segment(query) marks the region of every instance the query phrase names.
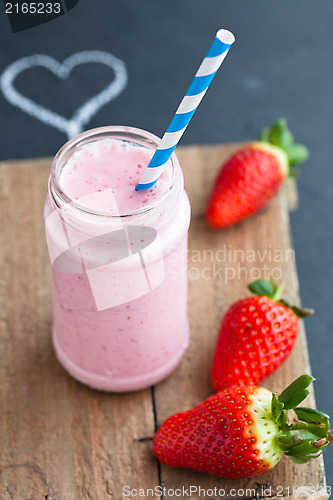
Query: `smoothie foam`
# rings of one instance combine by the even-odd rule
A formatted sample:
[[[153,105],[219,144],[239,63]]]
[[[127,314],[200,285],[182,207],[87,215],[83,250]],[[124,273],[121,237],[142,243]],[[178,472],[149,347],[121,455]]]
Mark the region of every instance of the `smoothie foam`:
[[[112,214],[117,212],[108,193],[109,189],[113,190],[118,208],[120,213],[125,214],[147,206],[157,200],[167,189],[170,182],[170,167],[165,169],[158,182],[150,189],[139,192],[135,190],[144,169],[148,164],[154,151],[143,148],[136,147],[128,143],[112,139],[104,139],[92,143],[77,150],[65,165],[61,172],[60,185],[65,194],[75,202],[80,203],[80,199],[85,198],[85,206],[90,209]],[[94,194],[93,198],[87,202],[89,194]]]

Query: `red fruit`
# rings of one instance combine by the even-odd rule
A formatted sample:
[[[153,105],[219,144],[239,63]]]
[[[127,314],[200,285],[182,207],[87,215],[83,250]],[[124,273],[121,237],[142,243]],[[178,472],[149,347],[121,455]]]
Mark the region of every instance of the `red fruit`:
[[[174,467],[184,467],[203,471],[225,477],[234,478],[259,475],[273,468],[278,463],[284,451],[295,463],[304,463],[317,456],[317,452],[332,442],[329,433],[329,417],[321,412],[309,409],[295,408],[310,393],[305,388],[315,379],[304,374],[288,387],[278,398],[267,389],[254,386],[234,386],[212,396],[192,409],[172,416],[165,421],[155,434],[153,442],[153,450],[158,459],[165,464]],[[287,411],[293,408],[298,418],[297,424],[288,424]],[[311,422],[311,433],[309,425],[307,422]]]
[[[306,160],[308,156],[307,150],[301,145],[294,144],[292,136],[284,120],[278,120],[271,129],[264,130],[262,136],[262,142],[253,142],[245,145],[233,154],[227,161],[219,173],[209,199],[205,217],[208,224],[214,228],[222,228],[234,224],[262,209],[279,189],[286,176],[293,175],[295,165]]]
[[[277,369],[290,354],[295,342],[298,331],[298,317],[304,317],[310,315],[314,311],[289,306],[286,302],[279,299],[283,287],[277,287],[273,281],[257,280],[249,286],[252,291],[259,295],[240,300],[231,306],[223,318],[219,332],[212,365],[211,378],[214,391],[220,391],[231,385],[255,385]]]

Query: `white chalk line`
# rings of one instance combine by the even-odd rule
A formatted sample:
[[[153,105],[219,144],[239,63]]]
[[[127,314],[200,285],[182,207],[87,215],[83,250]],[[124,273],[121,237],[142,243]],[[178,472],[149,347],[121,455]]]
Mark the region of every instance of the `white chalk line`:
[[[34,54],[30,56],[19,59],[7,67],[3,72],[0,78],[0,87],[4,96],[13,106],[17,107],[26,113],[42,122],[55,128],[67,134],[69,139],[83,131],[83,128],[100,109],[118,96],[123,91],[126,86],[128,81],[128,77],[125,63],[108,52],[100,51],[83,51],[71,55],[61,63],[60,63],[52,57],[44,54]],[[67,79],[74,68],[80,65],[89,63],[99,63],[111,68],[114,72],[114,78],[110,84],[103,90],[83,103],[75,112],[72,117],[68,119],[28,98],[17,91],[14,85],[16,79],[18,75],[26,70],[36,67],[43,67],[51,71],[54,75],[63,80]]]

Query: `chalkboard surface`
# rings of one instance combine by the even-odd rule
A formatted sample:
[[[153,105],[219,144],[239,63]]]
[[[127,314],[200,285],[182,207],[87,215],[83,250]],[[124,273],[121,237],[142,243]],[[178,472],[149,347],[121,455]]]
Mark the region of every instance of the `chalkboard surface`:
[[[259,130],[281,116],[286,118],[297,140],[308,145],[311,155],[299,179],[300,209],[292,215],[292,229],[303,304],[316,308],[316,314],[306,322],[312,368],[316,381],[317,404],[321,409],[333,414],[332,367],[331,355],[332,351],[333,215],[333,140],[332,136],[333,114],[333,4],[324,0],[293,0],[236,2],[232,0],[126,0],[81,0],[72,10],[48,23],[13,34],[3,4],[0,9],[0,160],[52,156],[70,136],[88,128],[112,124],[132,125],[162,135],[188,86],[217,29],[224,26],[235,33],[236,41],[182,139],[182,144],[236,142],[258,137]],[[329,449],[325,459],[329,484],[333,477],[333,452]]]

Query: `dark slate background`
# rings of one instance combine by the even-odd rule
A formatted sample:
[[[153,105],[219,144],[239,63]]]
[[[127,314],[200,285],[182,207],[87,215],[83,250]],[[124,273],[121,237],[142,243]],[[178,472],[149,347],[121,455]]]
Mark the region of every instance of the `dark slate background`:
[[[332,351],[333,213],[333,136],[332,132],[333,106],[333,4],[325,0],[281,0],[277,1],[257,0],[237,2],[233,0],[100,0],[96,1],[80,0],[79,4],[64,16],[39,27],[13,34],[1,4],[0,9],[0,73],[15,60],[36,53],[48,54],[60,62],[73,53],[85,50],[99,50],[108,51],[126,63],[129,77],[128,86],[116,100],[108,104],[91,119],[86,128],[112,124],[125,124],[139,127],[162,135],[191,80],[217,29],[223,27],[231,29],[236,35],[236,42],[182,139],[182,144],[241,141],[256,137],[260,129],[282,115],[286,118],[297,140],[308,145],[311,155],[299,179],[300,209],[291,215],[292,229],[303,304],[317,309],[315,316],[307,320],[307,333],[318,406],[322,410],[333,414],[332,389]],[[68,82],[62,82],[44,69],[30,70],[17,78],[16,86],[22,93],[67,117],[85,100],[106,86],[112,76],[112,70],[94,65],[74,69]],[[67,139],[65,134],[43,124],[9,104],[0,93],[0,159],[52,156]],[[333,452],[327,449],[325,461],[329,485],[333,475]]]

